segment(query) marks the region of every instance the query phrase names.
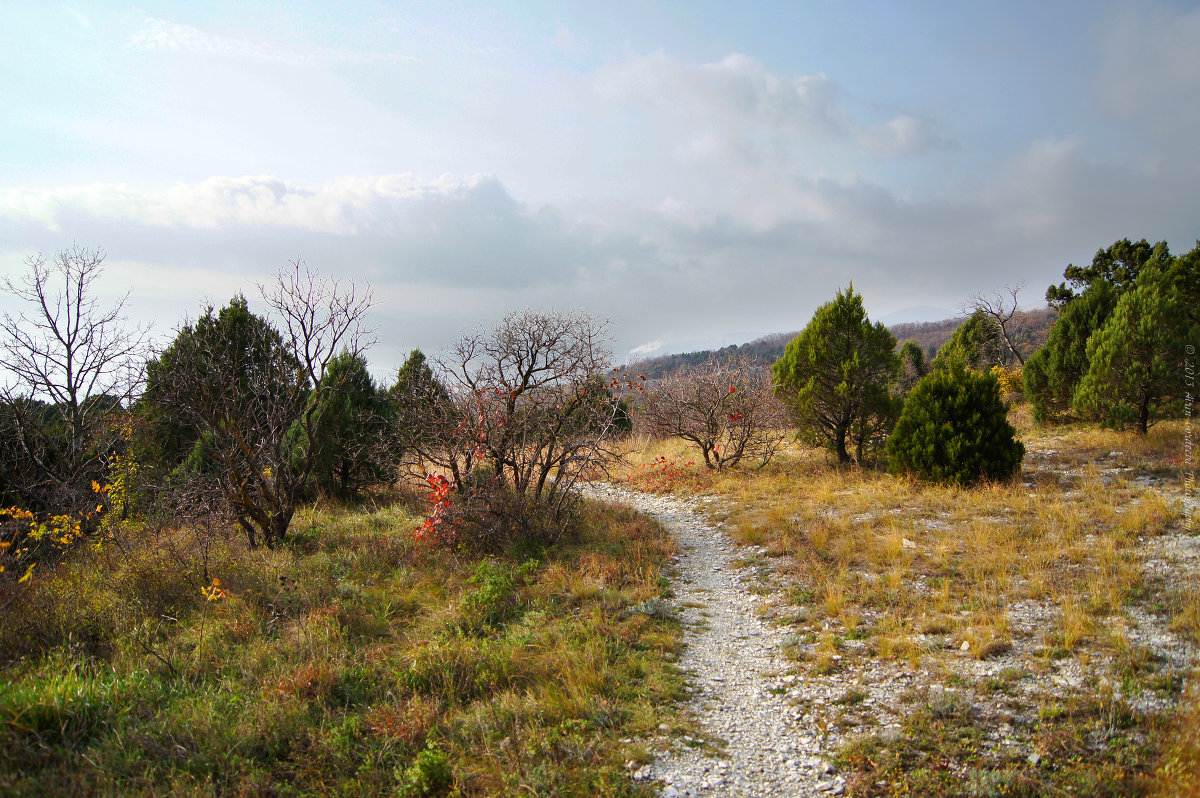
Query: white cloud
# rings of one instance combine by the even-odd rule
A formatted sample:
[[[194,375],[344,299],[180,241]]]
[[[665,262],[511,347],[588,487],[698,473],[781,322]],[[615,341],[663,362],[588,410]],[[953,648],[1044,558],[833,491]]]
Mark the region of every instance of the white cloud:
[[[577,36],[570,31],[566,26],[559,25],[551,41],[554,46],[565,53],[572,55],[583,55],[590,51],[590,44],[586,38]]]
[[[598,70],[594,77],[595,88],[603,96],[620,101],[633,102],[675,113],[697,124],[727,129],[762,125],[810,134],[839,135],[844,133],[847,125],[836,84],[823,74],[784,77],[771,72],[760,61],[736,52],[717,62],[704,64],[686,64],[659,51],[648,56],[636,56]]]
[[[658,339],[644,343],[629,350],[629,354],[635,356],[644,356],[649,355],[662,349],[664,345],[663,339]]]
[[[889,158],[904,157],[924,154],[931,151],[949,149],[956,146],[955,142],[940,135],[937,131],[936,124],[930,119],[909,114],[901,114],[880,125],[864,128],[857,139],[865,147]]]
[[[494,175],[448,176],[426,181],[410,175],[349,176],[310,185],[269,176],[221,177],[155,191],[114,183],[40,190],[0,190],[0,269],[34,250],[52,251],[71,241],[104,246],[137,287],[167,326],[205,296],[221,303],[299,253],[314,266],[375,285],[382,339],[395,349],[393,368],[414,344],[434,352],[477,323],[489,323],[514,306],[582,307],[614,321],[615,349],[633,356],[731,342],[802,327],[812,310],[853,279],[874,314],[916,304],[954,306],[969,293],[1025,279],[1037,288],[1058,280],[1064,266],[1123,236],[1167,239],[1176,250],[1192,246],[1198,183],[1184,170],[1087,160],[1082,137],[1037,141],[959,193],[931,198],[911,197],[885,184],[852,178],[788,176],[757,185],[758,203],[725,203],[705,193],[664,191],[652,202],[590,203],[584,211],[526,205]]]
[[[440,284],[522,288],[571,284],[584,285],[624,263],[642,260],[646,245],[624,232],[602,233],[587,223],[567,220],[553,208],[531,209],[514,199],[494,176],[442,177],[428,182],[405,174],[367,177],[342,177],[313,187],[268,176],[216,178],[154,192],[116,183],[52,189],[0,189],[0,222],[8,233],[0,248],[24,236],[36,242],[65,233],[82,240],[118,238],[148,261],[169,251],[172,260],[183,250],[219,252],[221,260],[240,270],[247,261],[276,262],[299,251],[319,253],[323,258],[358,259],[354,267],[379,279]]]
[[[409,173],[369,177],[344,177],[313,187],[269,176],[215,177],[193,184],[179,184],[164,191],[146,191],[122,184],[106,184],[50,189],[0,189],[0,216],[30,218],[52,229],[58,229],[60,213],[73,212],[111,220],[134,221],[150,226],[187,227],[212,230],[232,226],[297,228],[304,231],[348,235],[366,231],[387,232],[406,225],[417,228],[437,223],[420,213],[440,200],[462,199],[496,181],[485,174],[462,178],[447,176],[424,183]]]
[[[172,52],[290,66],[310,66],[321,63],[339,63],[357,65],[388,63],[410,63],[416,61],[414,57],[400,54],[363,51],[341,48],[324,48],[320,47],[300,49],[286,47],[269,41],[256,41],[212,34],[195,27],[156,18],[147,18],[144,25],[130,37],[128,44],[135,49],[153,51]]]
[[[592,81],[597,93],[608,100],[633,105],[669,119],[680,128],[675,134],[684,140],[676,146],[676,155],[686,161],[732,163],[778,169],[786,165],[790,156],[810,142],[861,148],[867,153],[886,158],[911,157],[958,146],[954,140],[940,133],[937,120],[915,113],[900,113],[881,123],[854,117],[846,103],[842,87],[826,74],[788,75],[773,72],[760,61],[736,52],[714,63],[686,64],[660,51],[647,56],[636,56],[598,70]]]

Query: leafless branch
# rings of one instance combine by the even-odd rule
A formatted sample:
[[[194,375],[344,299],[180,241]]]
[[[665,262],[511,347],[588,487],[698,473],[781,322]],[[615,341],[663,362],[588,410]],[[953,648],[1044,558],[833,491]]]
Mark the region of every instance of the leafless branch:
[[[439,364],[445,384],[443,398],[416,405],[424,408],[415,423],[421,428],[408,436],[421,460],[446,472],[462,502],[475,500],[485,515],[502,507],[509,497],[540,507],[556,518],[571,505],[574,495],[569,489],[580,474],[613,455],[611,443],[616,403],[603,376],[607,365],[606,324],[583,313],[543,313],[526,310],[509,314],[494,330],[465,335]]]
[[[757,459],[764,464],[777,452],[785,437],[785,415],[783,406],[774,394],[769,373],[758,363],[743,356],[726,358],[713,357],[699,366],[663,379],[653,389],[641,412],[646,425],[656,434],[678,437],[700,447],[706,467],[716,470],[736,466],[744,459]]]
[[[981,311],[995,321],[1006,347],[1020,365],[1024,366],[1024,356],[1015,341],[1013,319],[1019,308],[1018,295],[1028,284],[1024,281],[1020,281],[1014,286],[1006,286],[1003,292],[994,289],[990,294],[978,293],[972,295],[962,307],[964,314],[969,315],[974,312]]]
[[[327,366],[342,349],[354,354],[359,354],[372,346],[374,329],[362,326],[372,302],[371,288],[360,289],[352,282],[343,283],[332,277],[324,277],[311,269],[298,257],[277,273],[273,282],[260,286],[260,294],[279,319],[281,333],[313,385],[321,385]]]
[[[142,381],[147,329],[129,324],[124,314],[128,292],[109,307],[101,304],[96,295],[106,256],[101,250],[75,246],[58,252],[49,262],[41,253],[26,259],[27,271],[16,280],[4,278],[2,289],[22,302],[26,310],[16,313],[5,313],[0,321],[0,370],[5,374],[0,397],[26,462],[38,473],[40,485],[26,484],[32,495],[52,488],[63,499],[66,493],[78,493],[93,475],[84,473],[89,464],[100,465],[111,444],[103,419],[130,403]],[[53,417],[66,432],[65,438],[47,422]]]

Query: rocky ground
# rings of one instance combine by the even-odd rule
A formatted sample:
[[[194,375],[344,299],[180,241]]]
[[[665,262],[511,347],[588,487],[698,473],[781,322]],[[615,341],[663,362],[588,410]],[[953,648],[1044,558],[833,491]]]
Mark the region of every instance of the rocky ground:
[[[737,567],[744,554],[702,511],[707,499],[691,500],[645,494],[609,486],[592,486],[591,496],[632,507],[661,521],[680,543],[674,601],[687,630],[687,647],[678,664],[692,677],[690,711],[705,731],[703,738],[663,736],[651,743],[656,761],[637,769],[633,778],[660,780],[664,796],[800,796],[841,794],[845,779],[837,773],[827,756],[840,737],[823,723],[819,708],[839,698],[844,690],[798,678],[784,650],[795,643],[786,626],[774,622],[777,611],[769,597],[764,596],[752,569]]]
[[[1141,711],[1170,710],[1181,683],[1197,662],[1196,646],[1171,631],[1167,619],[1135,605],[1112,621],[1123,625],[1131,644],[1147,652],[1143,667],[1161,673],[1162,690],[1137,688],[1127,695],[1113,677],[1113,664],[1100,659],[1049,659],[1039,654],[1040,630],[1055,621],[1056,607],[1029,600],[1008,607],[1012,643],[983,658],[970,655],[965,642],[934,633],[913,638],[930,655],[919,663],[874,657],[860,640],[842,639],[832,667],[810,668],[818,647],[811,635],[799,636],[789,620],[795,609],[783,598],[782,581],[761,547],[738,547],[712,519],[721,500],[651,495],[608,485],[591,485],[588,492],[596,498],[632,507],[661,521],[680,542],[672,602],[688,632],[680,665],[692,678],[689,711],[704,732],[681,736],[669,727],[647,745],[656,758],[649,765],[630,764],[635,780],[657,780],[664,796],[821,796],[851,791],[869,794],[887,785],[863,786],[861,774],[841,773],[833,762],[848,742],[865,739],[881,749],[902,741],[904,715],[919,711],[933,718],[966,718],[979,735],[978,745],[1003,761],[1018,763],[1036,778],[1039,767],[1045,770],[1044,742],[1036,738],[1038,713],[1049,703],[1069,696],[1096,693],[1119,698]],[[1195,579],[1200,565],[1200,539],[1180,533],[1146,541],[1144,568],[1161,580]],[[988,772],[963,768],[964,783],[986,778]]]

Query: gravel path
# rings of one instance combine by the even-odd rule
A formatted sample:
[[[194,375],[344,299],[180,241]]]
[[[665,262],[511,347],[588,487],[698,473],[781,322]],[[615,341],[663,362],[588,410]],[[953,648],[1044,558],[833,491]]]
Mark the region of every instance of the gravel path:
[[[661,780],[664,798],[680,796],[799,796],[841,794],[845,781],[823,757],[822,731],[805,726],[813,720],[796,706],[805,691],[780,651],[789,631],[759,617],[771,614],[765,598],[752,592],[753,570],[736,567],[735,560],[746,554],[699,512],[704,500],[690,500],[645,494],[611,486],[592,484],[585,490],[590,497],[629,506],[657,519],[675,536],[681,547],[676,563],[679,573],[674,585],[675,601],[688,633],[679,666],[692,676],[694,691],[688,708],[710,739],[724,742],[723,752],[715,757],[689,738],[660,752],[656,761],[637,770],[634,778]]]

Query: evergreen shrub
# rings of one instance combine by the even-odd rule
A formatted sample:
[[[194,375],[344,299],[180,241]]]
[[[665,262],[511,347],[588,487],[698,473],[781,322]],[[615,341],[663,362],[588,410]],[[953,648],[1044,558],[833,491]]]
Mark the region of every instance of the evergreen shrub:
[[[1007,408],[1001,397],[997,377],[958,367],[932,372],[920,381],[908,395],[887,447],[890,472],[898,474],[914,474],[926,480],[958,485],[969,485],[982,479],[1001,480],[1009,478],[1019,471],[1025,447],[1015,439],[1015,431],[1007,419]]]

